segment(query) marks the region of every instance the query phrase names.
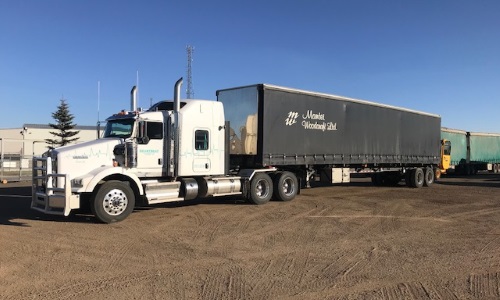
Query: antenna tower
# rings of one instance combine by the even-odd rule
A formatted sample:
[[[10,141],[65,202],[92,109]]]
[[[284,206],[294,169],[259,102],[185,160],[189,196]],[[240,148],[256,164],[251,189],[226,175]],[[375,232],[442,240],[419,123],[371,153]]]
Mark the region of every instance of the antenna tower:
[[[194,93],[192,81],[192,63],[193,59],[194,47],[190,45],[189,44],[186,48],[187,56],[187,81],[186,98],[188,99],[192,99],[194,95]]]

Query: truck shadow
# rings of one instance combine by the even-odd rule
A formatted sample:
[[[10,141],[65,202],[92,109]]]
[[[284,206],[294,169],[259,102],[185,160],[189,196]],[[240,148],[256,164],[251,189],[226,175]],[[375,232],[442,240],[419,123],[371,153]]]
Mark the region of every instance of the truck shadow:
[[[136,205],[133,213],[158,208],[176,208],[203,205],[255,205],[247,202],[242,196],[236,195],[229,195],[231,196],[226,196],[206,198],[197,198],[192,200],[188,200],[175,202],[162,203],[149,206],[147,205]]]
[[[89,214],[85,212],[77,212],[67,217],[55,215],[47,215],[31,209],[31,186],[17,186],[15,187],[4,187],[0,188],[0,225],[12,226],[31,227],[27,222],[23,222],[23,220],[49,221],[52,222],[67,222],[90,223],[96,223],[96,220]]]
[[[458,186],[481,187],[496,188],[500,188],[500,174],[482,173],[480,174],[467,176],[455,175],[447,175],[435,182],[441,185]]]
[[[31,209],[31,186],[22,186],[18,187],[4,187],[0,188],[0,225],[11,226],[31,227],[32,226],[22,220],[30,220],[56,222],[77,223],[99,223],[91,213],[89,207],[77,210],[68,217],[44,214]],[[139,205],[134,209],[134,213],[160,208],[172,208],[193,206],[200,205],[224,205],[228,204],[233,205],[253,205],[248,203],[240,196],[229,196],[190,200],[152,205],[153,206]]]
[[[500,188],[500,181],[496,180],[494,181],[484,181],[480,182],[474,181],[439,181],[435,184],[452,186],[473,187],[479,187],[496,188]]]
[[[495,180],[500,181],[500,174],[498,174],[487,172],[481,172],[474,175],[464,175],[451,173],[442,175],[442,179],[450,178],[475,179]]]
[[[23,226],[30,226],[18,220],[32,220],[39,219],[37,212],[30,209],[31,199],[31,186],[22,186],[20,187],[5,187],[0,189],[0,225]]]

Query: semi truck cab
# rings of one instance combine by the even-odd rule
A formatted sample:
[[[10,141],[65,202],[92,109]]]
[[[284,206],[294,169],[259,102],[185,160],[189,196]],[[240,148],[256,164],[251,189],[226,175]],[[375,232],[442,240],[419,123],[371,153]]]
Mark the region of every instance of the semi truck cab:
[[[206,100],[186,100],[181,105],[179,96],[181,79],[176,84],[173,102],[153,107],[147,111],[139,111],[136,107],[136,91],[132,89],[131,112],[123,111],[108,118],[103,138],[90,142],[58,148],[48,151],[44,157],[35,157],[33,161],[33,177],[32,208],[46,213],[67,216],[72,210],[80,208],[82,201],[90,201],[92,211],[100,221],[108,223],[122,220],[130,214],[137,200],[142,200],[147,204],[193,199],[199,196],[203,197],[241,193],[240,177],[225,176],[225,133],[224,110],[221,102]]]
[[[436,178],[440,178],[441,174],[445,174],[448,169],[450,168],[451,160],[451,141],[442,138],[441,143],[441,150],[440,148],[441,156],[440,154],[441,158],[439,165],[437,170],[436,168]]]
[[[177,116],[178,122],[173,111],[150,111],[139,113],[124,113],[108,118],[104,138],[119,136],[124,139],[123,143],[114,150],[116,165],[134,169],[134,172],[140,177],[161,177],[198,176],[224,174],[223,162],[224,156],[224,114],[222,104],[214,101],[196,100],[191,100],[186,102]]]

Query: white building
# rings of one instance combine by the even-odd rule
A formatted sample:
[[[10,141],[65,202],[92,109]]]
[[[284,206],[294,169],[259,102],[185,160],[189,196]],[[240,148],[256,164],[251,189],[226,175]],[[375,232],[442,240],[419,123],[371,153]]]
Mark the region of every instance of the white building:
[[[45,139],[58,139],[49,132],[58,132],[48,125],[40,124],[24,124],[22,128],[0,129],[0,159],[8,157],[30,157],[34,155],[40,155],[46,151],[50,145],[45,142]],[[75,142],[73,144],[97,139],[97,126],[84,126],[78,125],[71,131],[80,131],[75,137],[80,138]],[[101,128],[102,133],[103,128]]]

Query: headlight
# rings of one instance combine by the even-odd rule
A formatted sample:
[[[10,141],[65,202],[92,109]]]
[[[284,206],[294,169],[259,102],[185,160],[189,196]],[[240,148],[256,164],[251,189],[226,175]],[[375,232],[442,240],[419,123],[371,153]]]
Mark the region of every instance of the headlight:
[[[73,179],[72,182],[72,186],[75,187],[82,187],[83,185],[83,179],[79,178],[75,178],[77,179]]]

